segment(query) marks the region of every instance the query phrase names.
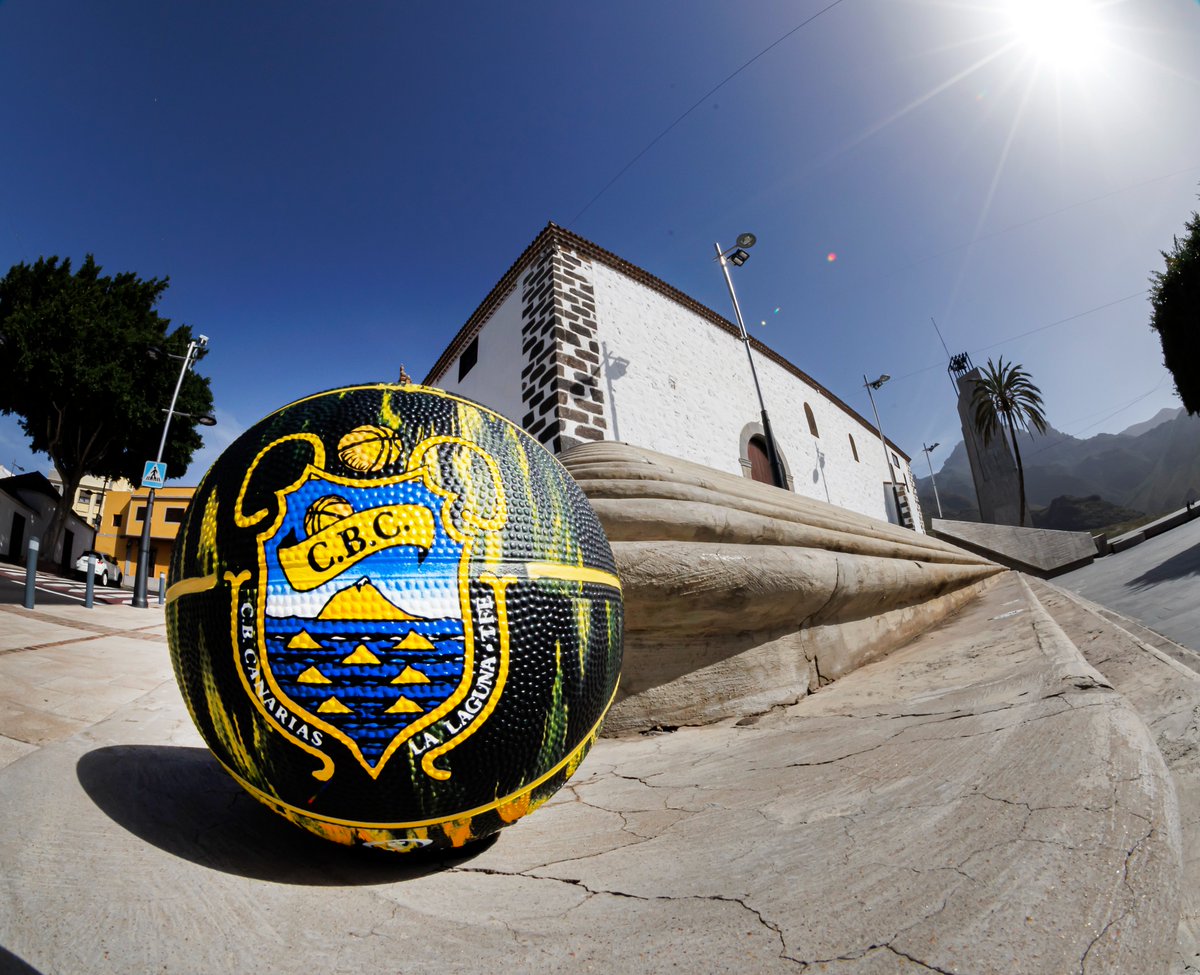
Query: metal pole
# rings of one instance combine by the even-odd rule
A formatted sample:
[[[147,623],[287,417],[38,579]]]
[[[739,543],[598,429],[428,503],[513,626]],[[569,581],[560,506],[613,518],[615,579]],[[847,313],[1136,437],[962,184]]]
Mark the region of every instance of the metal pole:
[[[930,453],[933,448],[927,447],[923,445],[923,449],[926,454],[927,462],[929,466],[931,479],[939,514],[940,519],[944,518],[940,501],[940,497],[937,490],[936,483],[930,457]]]
[[[35,606],[36,567],[40,545],[39,538],[34,537],[29,539],[27,551],[25,588],[24,597],[24,608],[33,610]]]
[[[155,490],[150,487],[145,510],[138,556],[138,563],[131,605],[138,608],[147,608],[147,584],[149,568],[148,562],[151,534],[151,525],[155,495]],[[184,376],[191,365],[198,345],[197,341],[191,341],[188,347],[167,413],[155,463],[161,463],[172,417]]]
[[[759,404],[769,464],[777,486],[786,488],[787,481],[776,448],[768,415],[752,355],[750,342],[724,254],[719,244],[714,243],[718,259],[729,291],[750,367]]]
[[[86,583],[85,588],[84,608],[93,608],[94,604],[95,555],[87,555]]]
[[[899,499],[895,482],[895,475],[886,440],[882,428],[878,411],[873,398],[872,386],[864,374],[864,385],[867,390],[875,418],[885,458],[898,524],[900,518]]]

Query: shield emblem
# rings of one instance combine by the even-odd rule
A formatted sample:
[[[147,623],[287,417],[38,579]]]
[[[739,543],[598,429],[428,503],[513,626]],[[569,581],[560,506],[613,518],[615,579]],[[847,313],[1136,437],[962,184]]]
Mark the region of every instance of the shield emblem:
[[[430,482],[423,470],[380,480],[345,479],[310,466],[303,477],[279,495],[280,511],[275,523],[259,537],[260,572],[259,643],[265,682],[286,713],[343,742],[372,777],[377,777],[388,759],[401,744],[434,721],[463,693],[470,678],[465,641],[470,628],[466,565],[470,541],[447,518],[453,495]]]

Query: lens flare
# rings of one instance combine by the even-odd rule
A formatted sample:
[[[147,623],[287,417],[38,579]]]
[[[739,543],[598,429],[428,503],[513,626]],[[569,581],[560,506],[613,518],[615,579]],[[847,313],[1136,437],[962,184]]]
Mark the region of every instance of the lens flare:
[[[1067,70],[1078,70],[1089,67],[1100,58],[1106,43],[1098,6],[1094,0],[1011,0],[1009,9],[1012,25],[1017,37],[1030,54],[1040,62],[1050,67]]]
[[[832,263],[836,261],[837,257],[836,253],[831,251],[827,254],[826,258],[827,262]]]

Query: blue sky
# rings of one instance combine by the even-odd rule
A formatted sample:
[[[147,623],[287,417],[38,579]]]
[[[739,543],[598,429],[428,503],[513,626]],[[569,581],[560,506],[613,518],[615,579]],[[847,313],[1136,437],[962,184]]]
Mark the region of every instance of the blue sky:
[[[529,241],[550,219],[625,257],[728,316],[728,301],[711,246],[752,230],[760,240],[735,282],[753,332],[869,417],[861,376],[893,375],[877,398],[887,434],[920,461],[921,444],[960,437],[935,318],[951,351],[1017,359],[1035,376],[1054,427],[1084,436],[1121,429],[1177,402],[1148,321],[1147,278],[1200,201],[1200,4],[1193,0],[1038,0],[1035,9],[1066,6],[1066,33],[1019,20],[1019,0],[851,0],[796,2],[415,3],[154,3],[5,0],[0,9],[0,270],[51,253],[172,280],[160,312],[212,338],[201,370],[211,377],[219,421],[186,479],[193,484],[226,443],[270,410],[323,387],[396,378],[401,361],[417,379]],[[0,419],[0,464],[45,469],[46,458],[31,456],[13,417]],[[595,202],[588,202],[661,135]]]

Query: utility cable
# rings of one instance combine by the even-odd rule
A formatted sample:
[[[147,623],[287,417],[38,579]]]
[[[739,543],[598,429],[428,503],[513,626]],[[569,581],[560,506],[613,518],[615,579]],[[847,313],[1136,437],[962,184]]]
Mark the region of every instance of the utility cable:
[[[566,228],[570,229],[611,187],[655,145],[709,98],[748,67],[798,31],[828,11],[840,4],[844,0],[835,0],[778,38],[740,66],[707,92],[680,115],[648,143],[606,183],[568,223]]]

